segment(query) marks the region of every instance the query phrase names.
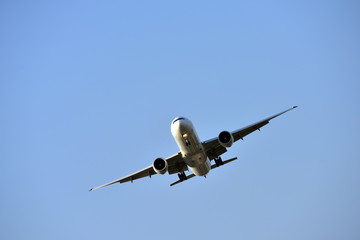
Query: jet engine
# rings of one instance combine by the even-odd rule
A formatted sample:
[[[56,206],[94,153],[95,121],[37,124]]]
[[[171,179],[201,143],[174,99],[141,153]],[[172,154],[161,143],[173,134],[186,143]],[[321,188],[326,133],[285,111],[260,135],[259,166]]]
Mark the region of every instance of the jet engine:
[[[161,158],[157,158],[153,163],[153,167],[154,171],[158,174],[165,174],[167,172],[168,166],[167,161],[165,159]]]
[[[219,143],[224,147],[229,148],[227,147],[231,147],[234,141],[234,139],[231,133],[227,131],[223,131],[219,134],[218,139]]]

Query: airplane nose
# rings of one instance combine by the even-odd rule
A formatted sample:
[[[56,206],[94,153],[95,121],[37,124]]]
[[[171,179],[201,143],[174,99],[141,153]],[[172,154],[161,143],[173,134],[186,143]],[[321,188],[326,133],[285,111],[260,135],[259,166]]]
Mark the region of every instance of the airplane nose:
[[[187,120],[183,117],[179,117],[174,119],[171,125],[171,131],[173,134],[176,133],[180,133],[187,132],[188,126]]]

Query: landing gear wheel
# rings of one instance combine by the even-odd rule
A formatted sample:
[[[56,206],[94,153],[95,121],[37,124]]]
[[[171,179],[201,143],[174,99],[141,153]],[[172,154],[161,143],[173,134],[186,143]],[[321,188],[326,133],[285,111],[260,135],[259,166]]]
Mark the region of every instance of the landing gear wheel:
[[[187,180],[187,177],[185,173],[183,172],[179,173],[178,172],[178,176],[181,182],[182,181]]]
[[[215,161],[216,166],[218,167],[224,164],[223,163],[223,162],[221,157],[218,157],[214,159]]]

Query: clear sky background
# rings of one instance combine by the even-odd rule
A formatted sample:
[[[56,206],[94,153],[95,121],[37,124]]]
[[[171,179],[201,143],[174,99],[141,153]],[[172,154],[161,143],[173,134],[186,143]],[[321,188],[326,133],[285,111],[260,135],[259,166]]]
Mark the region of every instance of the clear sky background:
[[[360,115],[360,5],[358,1],[252,1],[1,1],[0,6],[0,195],[0,239],[89,239],[220,239],[279,240],[360,239],[360,133],[359,129]],[[235,130],[293,106],[300,107],[274,120],[259,132],[255,132],[236,144],[222,158],[238,156],[239,160],[211,172],[207,178],[196,178],[173,187],[168,185],[177,179],[176,175],[154,176],[126,184],[117,184],[92,192],[87,189],[129,174],[151,164],[156,157],[168,157],[179,150],[170,133],[170,123],[176,116],[184,116],[192,120],[202,141],[214,137],[222,130]]]

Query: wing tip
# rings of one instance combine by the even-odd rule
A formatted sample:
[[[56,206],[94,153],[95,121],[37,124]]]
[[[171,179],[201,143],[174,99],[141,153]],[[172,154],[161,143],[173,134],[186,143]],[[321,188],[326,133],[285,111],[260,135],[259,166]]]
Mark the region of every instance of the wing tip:
[[[94,187],[90,189],[89,190],[89,191],[93,191],[96,190],[102,186],[98,187]]]
[[[292,109],[299,107],[297,105],[292,107],[294,108]]]

